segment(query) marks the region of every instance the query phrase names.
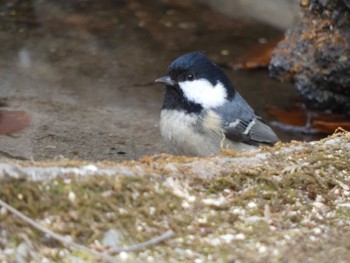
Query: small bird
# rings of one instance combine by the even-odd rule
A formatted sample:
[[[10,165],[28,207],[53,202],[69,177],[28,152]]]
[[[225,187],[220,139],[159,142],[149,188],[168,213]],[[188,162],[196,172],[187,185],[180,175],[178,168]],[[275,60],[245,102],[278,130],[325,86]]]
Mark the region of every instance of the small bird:
[[[222,148],[230,148],[239,151],[247,151],[256,148],[261,144],[272,145],[279,140],[273,130],[262,121],[248,104],[234,88],[230,80],[220,68],[200,52],[192,52],[179,57],[172,62],[168,69],[168,75],[155,80],[155,82],[167,84],[160,116],[160,128],[161,134],[165,141],[172,146],[177,154],[197,156],[205,156],[213,154],[219,154]]]

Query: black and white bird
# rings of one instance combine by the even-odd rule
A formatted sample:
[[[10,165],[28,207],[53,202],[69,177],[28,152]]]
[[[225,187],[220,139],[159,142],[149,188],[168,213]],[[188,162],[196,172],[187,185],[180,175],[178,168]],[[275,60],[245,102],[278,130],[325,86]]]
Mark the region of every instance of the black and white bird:
[[[279,140],[273,130],[261,121],[254,111],[235,89],[229,79],[219,67],[211,61],[201,52],[194,52],[183,55],[172,62],[168,69],[168,75],[154,80],[157,82],[166,84],[163,107],[160,116],[160,128],[161,134],[165,141],[172,146],[177,154],[200,156],[205,156],[213,154],[219,154],[222,148],[230,148],[239,151],[248,151],[262,144],[272,145]]]

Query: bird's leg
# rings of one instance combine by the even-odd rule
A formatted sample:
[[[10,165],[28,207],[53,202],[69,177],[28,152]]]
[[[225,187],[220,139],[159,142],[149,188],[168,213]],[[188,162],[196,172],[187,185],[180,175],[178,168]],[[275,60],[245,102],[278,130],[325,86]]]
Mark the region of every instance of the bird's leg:
[[[270,124],[284,131],[289,132],[297,133],[310,134],[308,135],[314,134],[318,134],[321,132],[314,128],[313,129],[312,121],[314,114],[315,113],[305,108],[305,105],[304,107],[305,117],[306,117],[304,126],[292,125],[282,123],[278,121],[274,121]]]
[[[306,109],[306,120],[305,127],[306,131],[308,130],[312,130],[312,124],[313,112],[310,111]]]
[[[309,110],[305,107],[305,104],[303,104],[303,107],[305,112],[306,118],[306,122],[304,127],[303,128],[302,133],[307,134],[314,134],[321,133],[318,130],[313,128],[313,118],[315,114],[313,111]]]

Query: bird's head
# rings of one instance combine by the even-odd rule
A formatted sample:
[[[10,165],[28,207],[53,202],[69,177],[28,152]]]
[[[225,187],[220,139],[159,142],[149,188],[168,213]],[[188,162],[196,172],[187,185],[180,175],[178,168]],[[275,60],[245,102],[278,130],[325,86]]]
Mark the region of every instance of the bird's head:
[[[234,96],[234,89],[229,79],[220,68],[211,61],[201,52],[193,52],[184,55],[178,58],[171,63],[168,69],[168,75],[157,79],[155,82],[165,83],[168,87],[180,90],[180,96],[183,96],[188,102],[200,105],[201,107],[205,109],[218,107],[224,104],[226,100]]]

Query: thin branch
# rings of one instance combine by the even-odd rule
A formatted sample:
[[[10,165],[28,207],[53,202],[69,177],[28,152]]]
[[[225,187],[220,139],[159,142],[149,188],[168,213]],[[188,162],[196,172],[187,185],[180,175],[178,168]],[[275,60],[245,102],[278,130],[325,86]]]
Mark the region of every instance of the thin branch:
[[[82,251],[84,251],[92,255],[110,262],[116,262],[116,258],[96,251],[84,246],[68,240],[64,237],[47,229],[41,225],[19,211],[2,200],[0,198],[0,206],[2,206],[12,213],[13,214],[29,224],[38,230],[48,235],[54,239],[59,241],[68,246],[73,247]]]
[[[140,243],[136,244],[123,248],[111,248],[103,253],[101,253],[84,246],[68,240],[64,237],[44,227],[19,211],[5,202],[0,198],[0,206],[4,207],[13,214],[18,217],[32,226],[36,229],[46,234],[54,239],[59,241],[66,245],[86,252],[94,256],[101,258],[110,262],[116,262],[115,258],[108,254],[114,253],[127,252],[134,252],[160,243],[174,236],[174,233],[171,229],[161,235],[145,242]]]
[[[172,230],[168,230],[168,231],[159,236],[149,240],[145,242],[140,243],[123,248],[115,248],[113,247],[107,250],[106,252],[111,253],[130,252],[135,252],[135,251],[143,249],[153,245],[158,244],[174,236],[174,232]]]

